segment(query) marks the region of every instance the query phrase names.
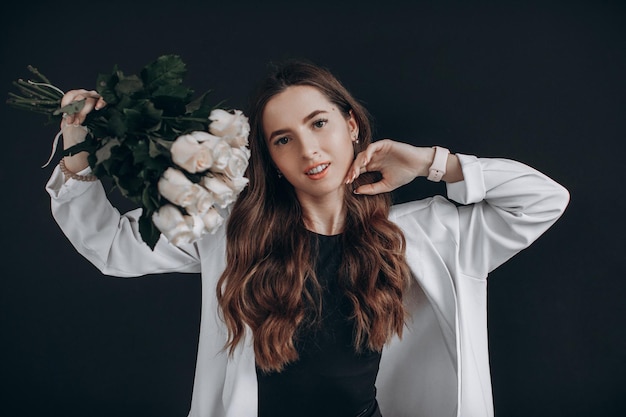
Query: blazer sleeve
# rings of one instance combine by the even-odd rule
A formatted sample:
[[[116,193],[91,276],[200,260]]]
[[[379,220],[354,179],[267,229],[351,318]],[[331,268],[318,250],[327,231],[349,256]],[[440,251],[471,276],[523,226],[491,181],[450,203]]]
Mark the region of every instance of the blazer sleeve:
[[[180,248],[170,244],[161,236],[153,251],[142,239],[139,233],[138,223],[141,212],[141,208],[131,211],[123,215],[111,205],[100,181],[86,182],[69,179],[66,183],[58,165],[45,187],[51,198],[52,215],[75,249],[99,269],[103,274],[124,277],[139,276],[152,273],[183,272],[200,272],[200,264],[197,246],[193,244]]]
[[[458,262],[462,272],[473,277],[483,277],[517,253],[527,247],[538,238],[560,218],[569,202],[569,192],[562,186],[540,172],[522,163],[513,160],[480,158],[474,156],[457,154],[461,163],[464,176],[464,181],[447,184],[448,198],[459,203],[458,216],[453,217],[458,223],[454,227],[458,241]]]

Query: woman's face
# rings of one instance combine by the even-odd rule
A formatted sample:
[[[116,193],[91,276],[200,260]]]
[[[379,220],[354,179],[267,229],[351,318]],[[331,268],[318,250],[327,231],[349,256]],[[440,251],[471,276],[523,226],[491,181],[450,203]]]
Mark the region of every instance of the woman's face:
[[[314,199],[336,195],[342,199],[345,176],[353,160],[353,143],[358,133],[358,126],[352,114],[348,118],[316,88],[311,86],[290,86],[267,103],[262,116],[264,132],[270,155],[277,168],[289,183],[294,187],[299,200]]]

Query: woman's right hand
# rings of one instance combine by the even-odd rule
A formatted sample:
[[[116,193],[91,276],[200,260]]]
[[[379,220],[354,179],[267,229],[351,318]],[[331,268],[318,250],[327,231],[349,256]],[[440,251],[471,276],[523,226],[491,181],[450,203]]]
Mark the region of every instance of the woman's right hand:
[[[64,114],[61,123],[61,128],[63,132],[63,148],[67,149],[83,141],[87,132],[85,127],[81,126],[87,116],[93,109],[98,110],[104,107],[106,103],[100,95],[94,90],[77,89],[68,91],[61,100],[61,107],[65,106],[75,101],[85,100],[85,104],[81,110],[74,114]],[[64,158],[65,166],[70,172],[77,173],[88,167],[87,152],[81,152]]]
[[[61,108],[75,101],[85,100],[85,104],[79,112],[74,114],[65,114],[63,119],[62,126],[64,121],[66,125],[81,125],[84,121],[88,113],[95,109],[98,110],[104,107],[106,103],[102,97],[94,90],[89,91],[84,89],[79,89],[75,90],[71,90],[64,94],[63,98],[61,100]]]

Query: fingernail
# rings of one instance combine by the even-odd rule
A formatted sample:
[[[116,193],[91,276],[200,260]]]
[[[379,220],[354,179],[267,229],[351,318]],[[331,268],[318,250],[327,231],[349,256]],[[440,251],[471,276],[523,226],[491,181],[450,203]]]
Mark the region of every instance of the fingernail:
[[[354,192],[352,193],[359,195],[361,194],[356,190],[358,189],[356,189],[352,191]]]

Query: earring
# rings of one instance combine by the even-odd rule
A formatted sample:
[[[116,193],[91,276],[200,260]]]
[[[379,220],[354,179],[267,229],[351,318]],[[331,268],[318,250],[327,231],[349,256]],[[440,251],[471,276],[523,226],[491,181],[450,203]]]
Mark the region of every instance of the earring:
[[[358,134],[357,136],[357,134],[353,134],[352,137],[353,141],[357,144],[359,144]]]
[[[280,172],[281,171],[277,169],[276,172],[277,170],[277,175],[280,180],[283,176],[284,175]]]

